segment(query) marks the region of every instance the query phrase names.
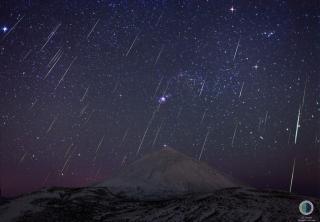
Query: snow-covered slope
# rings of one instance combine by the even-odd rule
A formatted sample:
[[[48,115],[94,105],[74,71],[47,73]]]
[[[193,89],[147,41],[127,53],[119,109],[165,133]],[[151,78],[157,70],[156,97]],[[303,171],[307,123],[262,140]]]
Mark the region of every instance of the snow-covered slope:
[[[61,209],[66,207],[71,201],[74,206],[81,203],[88,206],[95,205],[102,199],[107,202],[111,202],[114,197],[107,189],[93,188],[50,188],[48,189],[43,189],[39,191],[19,196],[19,197],[7,201],[7,202],[0,205],[0,222],[25,221],[39,221],[43,222],[48,221],[63,221],[61,220],[55,220],[56,217],[62,215],[55,215],[52,213],[51,217],[46,219],[39,219],[37,215],[47,211],[48,209],[58,214]],[[65,210],[70,210],[70,217],[73,213],[72,206]],[[75,218],[77,216],[72,216]],[[32,215],[34,216],[27,216]]]
[[[299,203],[304,200],[310,200],[315,206],[314,212],[308,217],[312,221],[320,221],[320,200],[315,198],[294,195],[286,192],[257,190],[246,188],[230,188],[219,190],[205,194],[192,194],[168,200],[158,201],[134,201],[114,196],[109,192],[107,188],[92,188],[71,189],[67,188],[51,189],[33,193],[13,200],[9,203],[0,206],[0,222],[62,222],[129,222],[171,222],[183,221],[206,222],[216,221],[227,222],[250,222],[263,221],[261,222],[303,221],[304,216],[299,211]]]
[[[112,178],[95,185],[97,187],[107,187],[116,194],[141,199],[155,198],[155,199],[171,197],[172,195],[190,193],[197,193],[208,192],[224,188],[241,186],[240,185],[221,173],[202,162],[193,159],[171,148],[166,148],[156,152],[145,156],[141,159],[124,168],[119,174]]]

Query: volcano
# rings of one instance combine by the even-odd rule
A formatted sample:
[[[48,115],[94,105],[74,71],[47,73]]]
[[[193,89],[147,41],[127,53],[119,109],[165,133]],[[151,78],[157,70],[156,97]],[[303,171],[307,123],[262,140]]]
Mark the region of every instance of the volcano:
[[[159,222],[172,221],[197,221],[201,222],[214,221],[271,221],[275,222],[286,221],[303,221],[304,217],[299,211],[299,205],[303,200],[308,200],[318,207],[320,203],[319,199],[297,195],[283,191],[267,190],[258,190],[240,185],[231,178],[201,162],[193,159],[172,149],[166,149],[147,155],[124,168],[115,176],[94,186],[78,188],[46,188],[35,192],[10,199],[0,204],[0,214],[1,222],[29,222],[40,221],[53,222],[57,221],[66,222],[81,222],[94,221],[117,222],[155,221]],[[314,212],[310,217],[310,221],[319,221],[319,210],[315,207]]]
[[[239,187],[241,185],[233,179],[204,163],[189,157],[171,148],[164,148],[159,151],[146,155],[140,159],[125,167],[118,174],[111,178],[95,185],[97,187],[108,187],[109,190],[115,194],[128,197],[142,199],[161,199],[183,194],[194,193],[205,193],[214,191],[219,189],[235,187]]]

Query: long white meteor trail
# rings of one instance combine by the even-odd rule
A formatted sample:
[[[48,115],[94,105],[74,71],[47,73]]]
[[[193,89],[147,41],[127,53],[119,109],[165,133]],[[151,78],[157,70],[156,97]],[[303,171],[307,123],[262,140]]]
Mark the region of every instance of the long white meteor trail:
[[[159,109],[159,106],[158,106],[153,113],[152,116],[149,121],[147,125],[147,127],[141,140],[138,148],[136,154],[137,156],[139,153],[141,148],[144,141],[146,135],[149,129],[154,118],[156,113]]]
[[[59,28],[60,28],[61,24],[60,22],[58,25],[54,27],[54,28],[51,32],[47,38],[47,40],[41,48],[40,51],[42,51],[53,37]]]
[[[79,117],[80,115],[80,117],[84,114],[88,107],[90,103],[88,103],[81,109],[80,113]]]
[[[70,152],[71,149],[74,145],[74,143],[71,143],[68,147],[65,153],[64,157],[68,157],[67,156]]]
[[[289,190],[291,193],[292,189],[293,181],[295,169],[295,161],[297,160],[294,159],[292,170],[291,178],[290,182],[290,186]]]
[[[28,49],[28,51],[24,56],[21,61],[25,61],[23,60],[27,59],[27,57],[31,54],[32,50],[31,48],[29,51]]]
[[[153,97],[155,97],[158,91],[164,77],[162,76],[157,86],[154,94]]]
[[[128,134],[129,128],[130,127],[128,127],[125,132],[122,138],[121,142],[119,146],[120,148],[122,146]]]
[[[296,125],[295,138],[295,145],[297,142],[298,133],[300,126],[300,119],[301,111],[301,107],[300,105],[298,112],[297,121]]]
[[[157,130],[156,134],[151,147],[154,147],[155,143],[156,143],[157,139],[162,127],[164,121],[163,119],[158,129]]]
[[[241,37],[239,37],[239,38],[235,52],[233,58],[233,62],[235,60],[237,53],[240,43],[240,41]]]
[[[208,110],[209,109],[205,109],[205,111],[203,113],[202,118],[200,124],[202,123],[205,117]]]
[[[58,58],[62,52],[62,48],[59,48],[55,54],[49,62],[47,66],[49,67],[53,66],[51,65],[55,63],[55,62]]]
[[[89,87],[88,85],[87,89],[86,89],[84,94],[80,100],[81,103],[85,98],[88,92],[89,88]]]
[[[154,65],[154,67],[157,63],[161,55],[164,48],[164,46],[163,44],[159,52],[155,62]]]
[[[130,52],[132,48],[138,37],[138,35],[141,33],[138,33],[132,43],[126,54],[127,57]]]
[[[210,132],[209,129],[204,140],[204,142],[202,146],[202,147],[198,160],[201,160],[201,158],[203,154],[207,139]]]
[[[49,133],[51,130],[53,126],[58,118],[58,116],[57,116],[55,117],[54,117],[53,121],[52,121],[47,130],[46,133]]]
[[[100,19],[98,19],[88,34],[86,38],[88,39],[94,30],[98,23],[99,23]]]
[[[44,79],[46,79],[51,72],[59,61],[61,59],[63,52],[61,51],[58,56],[55,60],[55,62],[49,70],[45,76]]]
[[[57,89],[60,84],[64,79],[71,67],[77,58],[76,56],[72,61],[67,69],[59,81],[55,88],[55,91]]]
[[[234,142],[234,141],[236,134],[238,126],[238,122],[236,125],[232,139],[231,147],[232,146],[233,148]]]
[[[71,157],[71,155],[69,155],[67,159],[65,161],[60,173],[63,174],[66,167]]]
[[[201,87],[200,91],[199,96],[200,97],[203,91],[203,90],[206,80],[204,80]]]
[[[242,84],[242,85],[239,95],[239,99],[241,97],[244,85],[244,81]]]

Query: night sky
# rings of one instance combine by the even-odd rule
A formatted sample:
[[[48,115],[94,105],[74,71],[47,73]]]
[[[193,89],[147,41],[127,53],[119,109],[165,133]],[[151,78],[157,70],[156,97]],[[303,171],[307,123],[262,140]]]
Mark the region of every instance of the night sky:
[[[292,192],[320,197],[320,85],[319,81],[320,63],[320,1],[241,0],[213,1],[117,1],[59,0],[55,1],[25,0],[1,0],[0,5],[0,64],[1,166],[0,170],[2,195],[11,196],[36,190],[46,186],[80,186],[89,185],[109,177],[124,166],[148,153],[167,147],[171,147],[202,161],[254,187],[289,190],[293,167],[294,169]]]

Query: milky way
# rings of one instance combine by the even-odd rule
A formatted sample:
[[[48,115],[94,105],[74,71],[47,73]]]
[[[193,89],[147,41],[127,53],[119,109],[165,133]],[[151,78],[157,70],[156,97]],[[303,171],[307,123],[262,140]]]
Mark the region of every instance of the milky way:
[[[10,1],[0,2],[1,15],[0,19],[1,107],[1,188],[4,195],[14,195],[35,190],[45,186],[78,186],[89,185],[108,177],[126,165],[146,154],[165,147],[172,147],[229,174],[245,184],[261,188],[281,189],[308,195],[320,196],[320,141],[319,124],[320,102],[319,91],[320,6],[318,1],[258,1],[80,1]]]

